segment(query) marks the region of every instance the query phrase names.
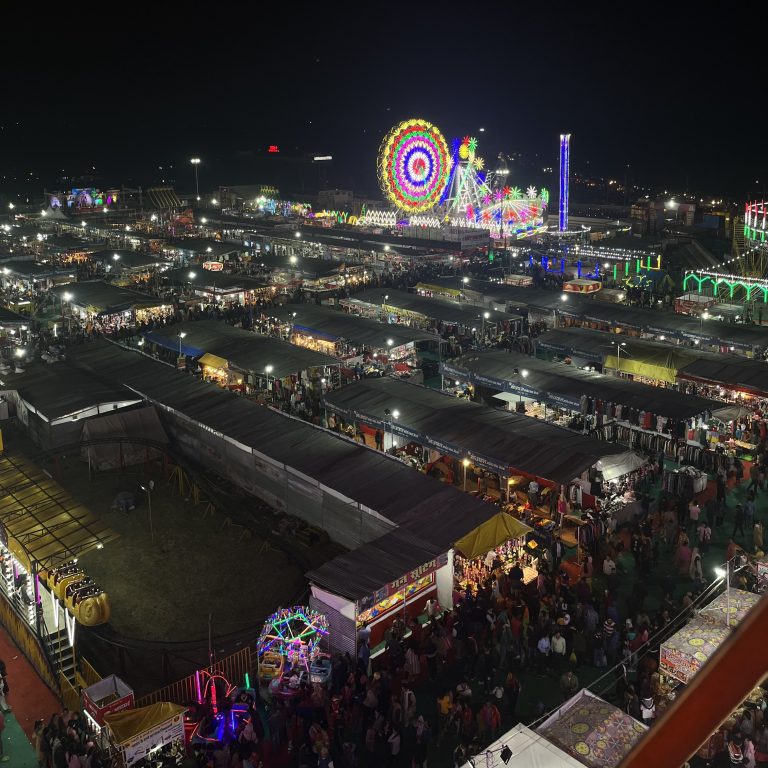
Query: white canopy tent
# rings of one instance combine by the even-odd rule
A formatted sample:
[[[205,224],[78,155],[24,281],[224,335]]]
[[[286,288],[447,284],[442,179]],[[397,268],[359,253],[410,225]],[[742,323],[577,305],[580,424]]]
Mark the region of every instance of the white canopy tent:
[[[534,731],[519,723],[482,752],[465,764],[462,768],[513,768],[585,768],[582,764],[549,742]],[[513,753],[506,763],[501,756],[505,746]]]

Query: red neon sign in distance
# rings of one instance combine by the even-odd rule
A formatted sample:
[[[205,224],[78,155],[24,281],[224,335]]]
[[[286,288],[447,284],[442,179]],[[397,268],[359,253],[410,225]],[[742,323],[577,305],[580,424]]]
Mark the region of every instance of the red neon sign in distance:
[[[279,153],[279,146],[277,145],[269,145],[268,149],[268,153]]]

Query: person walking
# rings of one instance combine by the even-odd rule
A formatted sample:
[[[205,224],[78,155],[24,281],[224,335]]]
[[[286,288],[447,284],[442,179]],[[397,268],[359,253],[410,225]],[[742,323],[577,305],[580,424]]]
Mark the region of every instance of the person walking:
[[[709,550],[709,547],[712,535],[712,530],[707,520],[703,520],[699,525],[697,531],[698,533],[699,549],[702,554],[706,554]]]
[[[735,539],[737,529],[742,536],[744,535],[744,530],[745,514],[742,505],[738,504],[735,509],[733,530],[731,535],[731,539]]]
[[[0,659],[0,708],[4,714],[11,712],[11,708],[8,704],[6,698],[9,692],[9,687],[7,679],[7,674],[6,665],[4,661]]]

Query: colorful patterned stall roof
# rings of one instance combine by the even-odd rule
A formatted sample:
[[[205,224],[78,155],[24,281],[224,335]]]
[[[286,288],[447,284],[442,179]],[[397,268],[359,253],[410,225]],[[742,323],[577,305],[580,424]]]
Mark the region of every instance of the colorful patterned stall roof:
[[[616,707],[595,696],[586,690],[584,689],[536,729],[539,734],[589,768],[616,768],[645,732],[647,727]]]
[[[760,595],[731,587],[730,592],[730,626],[735,626],[743,620],[748,612],[760,599]],[[701,611],[701,615],[711,620],[726,623],[726,611],[728,607],[728,598],[725,592],[711,602]]]

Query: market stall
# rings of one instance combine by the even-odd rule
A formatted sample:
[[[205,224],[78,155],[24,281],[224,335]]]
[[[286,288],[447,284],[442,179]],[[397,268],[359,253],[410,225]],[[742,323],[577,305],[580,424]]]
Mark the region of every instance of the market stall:
[[[533,529],[522,521],[504,512],[500,512],[456,543],[454,562],[454,580],[456,591],[464,595],[468,592],[477,593],[478,587],[494,574],[507,573],[516,565],[523,571],[523,583],[529,583],[537,578],[536,558],[526,547],[526,539]]]
[[[730,614],[730,625],[735,626],[741,622],[754,605],[760,600],[760,595],[732,587],[709,603],[706,607],[701,610],[700,614],[711,620],[726,624],[726,617]]]
[[[82,690],[82,704],[86,719],[98,732],[105,726],[105,717],[134,707],[135,699],[133,690],[123,681],[115,675],[109,675],[96,683]]]
[[[603,700],[586,689],[582,689],[578,694],[568,700],[536,728],[536,732],[547,741],[590,768],[618,768],[624,758],[648,730],[647,726],[633,718],[619,708]]]
[[[660,672],[684,684],[688,683],[729,634],[728,627],[722,622],[700,615],[692,619],[681,629],[660,646]]]
[[[148,706],[106,715],[104,719],[108,729],[110,748],[116,763],[122,768],[128,768],[140,762],[162,757],[164,763],[173,762],[180,764],[184,754],[184,714],[186,707],[168,702],[159,702]]]

